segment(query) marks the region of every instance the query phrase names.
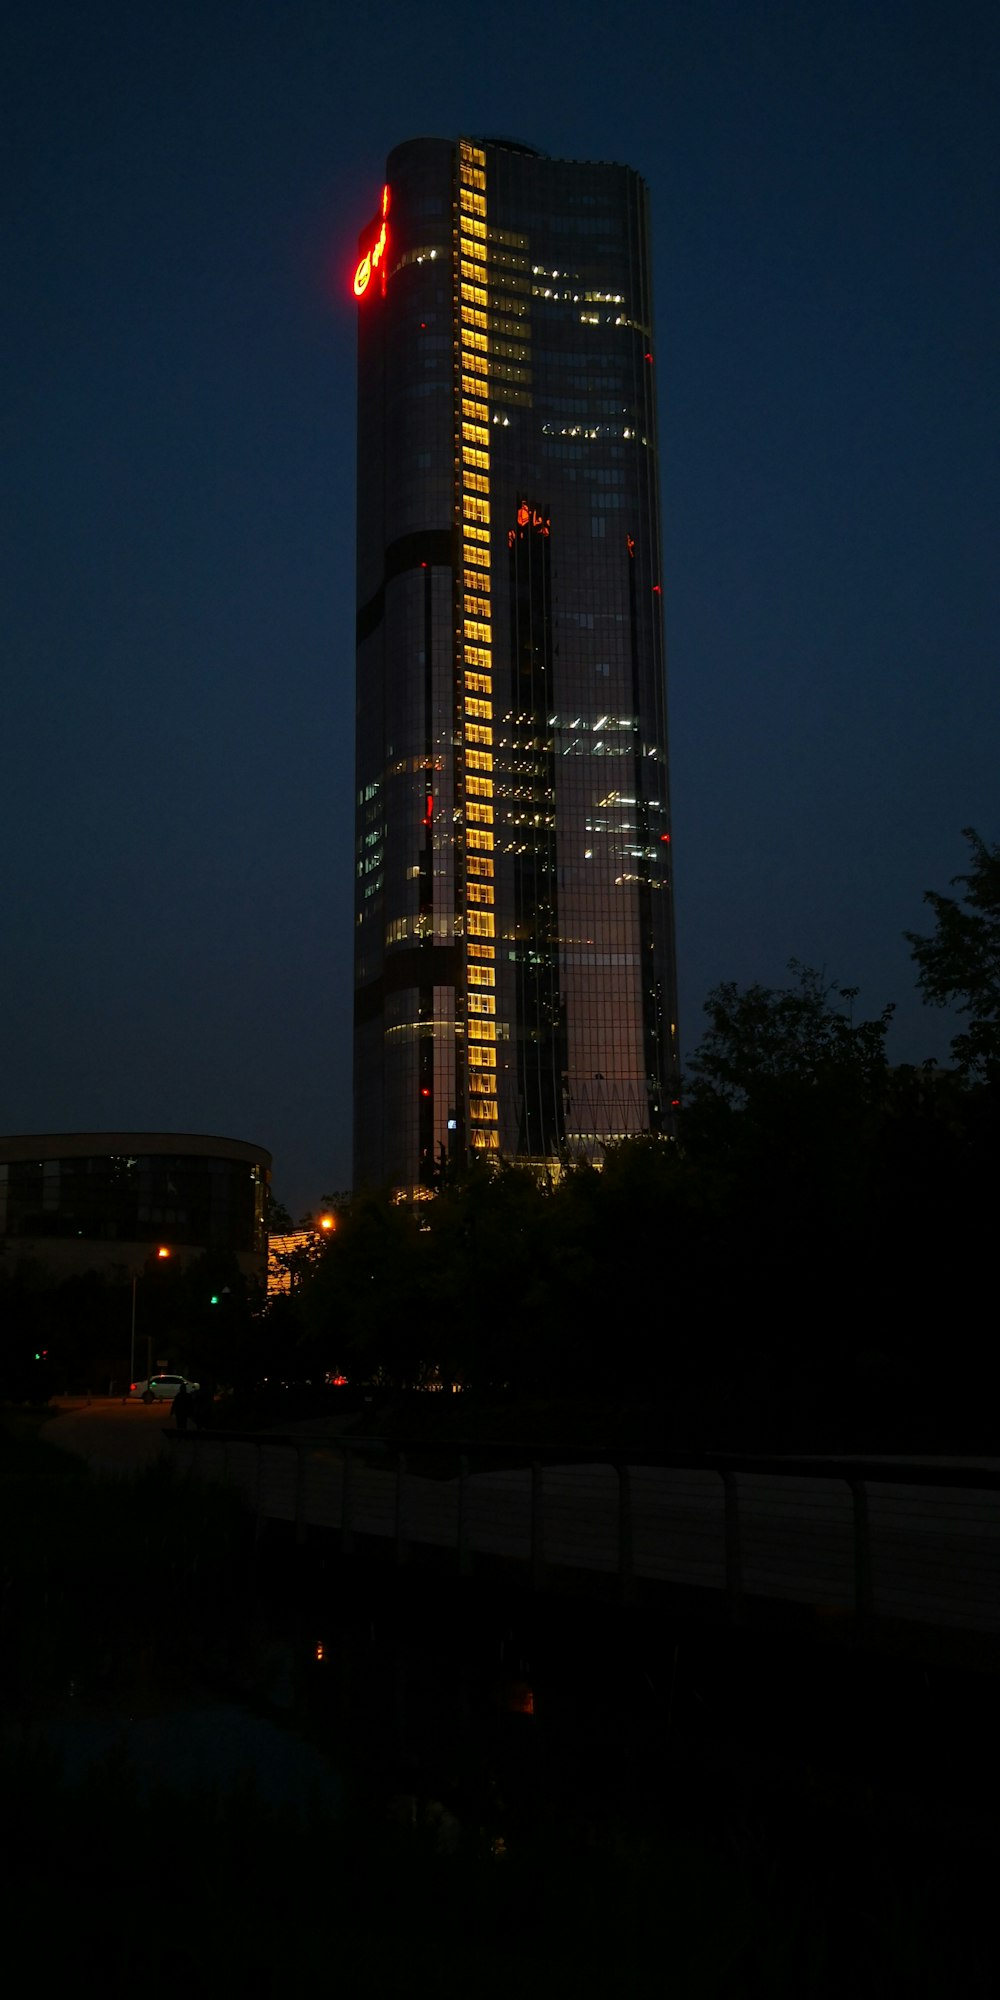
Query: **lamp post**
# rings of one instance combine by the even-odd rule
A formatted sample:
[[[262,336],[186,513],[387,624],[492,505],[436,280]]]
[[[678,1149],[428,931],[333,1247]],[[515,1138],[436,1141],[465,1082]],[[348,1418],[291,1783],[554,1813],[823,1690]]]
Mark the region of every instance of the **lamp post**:
[[[129,1394],[135,1378],[135,1349],[136,1305],[138,1274],[133,1274],[131,1284],[131,1328],[130,1353]],[[172,1254],[167,1246],[158,1246],[156,1254],[158,1260],[166,1260]],[[151,1335],[147,1335],[147,1381],[151,1370]]]

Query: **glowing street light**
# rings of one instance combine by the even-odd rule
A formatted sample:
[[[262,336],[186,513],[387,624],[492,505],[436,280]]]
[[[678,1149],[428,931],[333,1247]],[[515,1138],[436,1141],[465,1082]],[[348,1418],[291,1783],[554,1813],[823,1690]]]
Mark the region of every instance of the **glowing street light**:
[[[135,1365],[134,1358],[135,1342],[137,1275],[132,1276],[130,1366],[129,1384],[130,1388],[135,1379]],[[156,1254],[158,1260],[165,1260],[171,1257],[170,1247],[159,1245]],[[147,1379],[150,1372],[151,1336],[148,1336]]]

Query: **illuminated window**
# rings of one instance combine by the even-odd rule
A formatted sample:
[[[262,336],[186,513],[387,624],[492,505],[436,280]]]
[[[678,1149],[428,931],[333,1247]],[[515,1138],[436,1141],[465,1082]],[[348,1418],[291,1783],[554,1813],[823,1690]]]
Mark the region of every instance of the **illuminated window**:
[[[478,826],[468,826],[465,835],[467,848],[493,853],[494,845],[494,836],[491,830]]]
[[[486,403],[468,398],[463,398],[462,405],[462,416],[482,424],[488,419],[488,407]]]
[[[495,1123],[497,1119],[497,1105],[495,1100],[491,1099],[475,1100],[470,1104],[470,1114],[473,1120],[480,1123]]]
[[[478,353],[470,353],[462,355],[462,367],[471,374],[485,375],[489,373],[490,365],[486,355]]]
[[[460,209],[464,215],[486,217],[486,200],[484,194],[461,187],[460,192]]]
[[[478,937],[495,937],[495,921],[493,911],[477,908],[470,908],[467,914],[467,927],[469,936]]]
[[[490,442],[490,434],[489,429],[473,423],[462,423],[462,437],[466,442],[483,446],[488,446]]]
[[[492,721],[492,702],[468,696],[465,703],[466,714],[471,717],[479,718],[488,721]],[[474,735],[471,740],[483,740],[480,736]],[[488,740],[492,742],[491,733]]]
[[[463,282],[460,287],[460,296],[463,301],[477,308],[485,308],[488,303],[488,297],[486,289],[479,285]]]
[[[488,523],[490,519],[490,508],[488,500],[474,495],[463,495],[463,512],[466,518],[470,520]]]
[[[464,665],[476,668],[490,670],[492,663],[490,650],[482,646],[467,644],[464,648]]]
[[[461,306],[461,318],[464,326],[479,327],[485,331],[488,325],[486,312],[464,302]]]
[[[471,1074],[469,1080],[470,1093],[474,1095],[489,1095],[496,1087],[495,1077],[488,1074]]]
[[[470,1070],[481,1069],[489,1071],[496,1069],[496,1046],[470,1042],[467,1051],[467,1059]],[[468,997],[469,1006],[480,996],[470,993]],[[469,1022],[470,1034],[473,1030],[473,1024]]]
[[[488,554],[478,552],[466,545],[477,542],[490,544],[490,532],[489,527],[466,521],[463,525],[463,554],[465,562],[482,560],[484,565],[488,565]]]
[[[492,631],[491,625],[478,620],[466,619],[464,623],[464,638],[487,644],[491,643]]]
[[[473,796],[489,798],[493,798],[493,781],[491,777],[468,775],[466,782],[466,791],[469,796]]]
[[[470,800],[467,806],[467,818],[470,823],[476,822],[483,825],[492,826],[493,822],[493,806]]]
[[[491,606],[488,597],[465,594],[463,610],[467,616],[489,618],[491,614]],[[474,579],[478,587],[489,587],[489,577]]]
[[[468,1006],[470,1014],[492,1016],[495,1012],[496,1001],[493,995],[476,995],[469,998]]]
[[[489,478],[486,474],[463,469],[463,485],[466,490],[488,496],[490,492],[490,483]]]
[[[494,902],[494,887],[492,883],[469,882],[466,886],[467,899],[470,904],[483,904],[491,907]]]
[[[486,727],[479,723],[466,721],[465,730],[465,739],[467,743],[472,743],[491,746],[493,742],[493,733],[491,727]],[[468,714],[471,704],[467,699],[465,708]],[[489,711],[490,704],[480,704]]]
[[[469,326],[463,326],[462,338],[463,346],[467,349],[472,349],[487,353],[489,343],[485,334]]]
[[[468,1007],[470,1011],[466,1025],[469,1040],[479,1045],[476,1050],[483,1068],[488,1068],[491,1062],[496,1062],[496,1053],[493,1048],[496,1043],[496,1022],[492,1020],[480,1020],[479,1014],[472,1014],[472,1007],[477,1000],[489,1000],[496,1007],[496,994],[469,994],[468,999]],[[490,1062],[485,1061],[483,1044],[490,1046]],[[472,1060],[472,1050],[470,1050],[470,1060]]]
[[[467,540],[463,549],[463,558],[466,565],[476,565],[488,567],[490,560],[488,548],[471,547]],[[471,533],[479,533],[478,529],[470,531],[467,526],[465,532],[467,536]],[[484,531],[485,537],[488,542],[488,531]],[[479,582],[478,576],[474,581]]]
[[[489,452],[466,443],[462,448],[462,459],[463,465],[479,468],[485,471],[489,471],[490,461]]]
[[[495,971],[493,966],[470,963],[467,968],[467,976],[468,984],[472,987],[486,987],[491,988],[495,986]]]
[[[468,855],[466,859],[466,870],[469,877],[482,877],[492,879],[494,872],[494,864],[492,858],[478,855]]]
[[[492,1151],[500,1151],[499,1133],[496,1129],[488,1128],[478,1128],[470,1134],[473,1148],[477,1150]]]

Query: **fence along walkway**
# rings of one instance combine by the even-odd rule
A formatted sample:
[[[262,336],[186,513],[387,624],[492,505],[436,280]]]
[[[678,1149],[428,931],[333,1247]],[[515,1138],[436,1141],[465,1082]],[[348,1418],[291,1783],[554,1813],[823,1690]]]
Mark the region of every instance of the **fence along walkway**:
[[[747,1599],[774,1599],[852,1612],[862,1626],[879,1617],[985,1632],[1000,1632],[1000,1471],[993,1465],[850,1461],[719,1460],[653,1465],[608,1458],[573,1464],[541,1458],[502,1470],[476,1470],[468,1454],[454,1459],[454,1470],[434,1477],[379,1440],[300,1440],[207,1433],[187,1443],[192,1472],[224,1480],[242,1492],[258,1520],[294,1523],[299,1540],[314,1527],[336,1532],[346,1554],[369,1538],[393,1547],[398,1562],[424,1547],[453,1553],[457,1570],[467,1574],[481,1557],[499,1558],[526,1571],[537,1589],[614,1577],[625,1600],[660,1584],[724,1593],[734,1619]]]

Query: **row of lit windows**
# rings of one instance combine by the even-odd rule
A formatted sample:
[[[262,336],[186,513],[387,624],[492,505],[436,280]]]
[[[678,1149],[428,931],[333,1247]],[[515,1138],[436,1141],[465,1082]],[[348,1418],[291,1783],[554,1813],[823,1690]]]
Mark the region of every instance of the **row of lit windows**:
[[[485,153],[461,141],[458,234],[457,316],[459,333],[460,399],[457,452],[462,546],[463,623],[460,638],[463,674],[465,775],[465,868],[464,913],[467,1012],[470,1041],[467,1081],[469,1118],[473,1147],[490,1153],[499,1149],[498,1114],[494,1085],[496,1029],[494,987],[495,932],[493,868],[493,783],[491,750],[468,748],[472,743],[492,745],[492,677],[492,634],[490,594],[489,407],[488,321],[487,317]]]

